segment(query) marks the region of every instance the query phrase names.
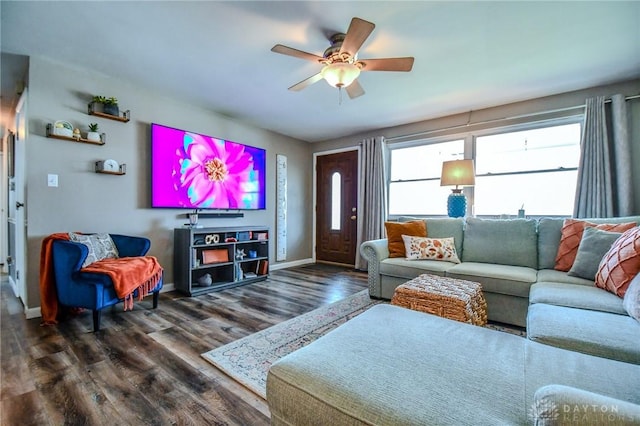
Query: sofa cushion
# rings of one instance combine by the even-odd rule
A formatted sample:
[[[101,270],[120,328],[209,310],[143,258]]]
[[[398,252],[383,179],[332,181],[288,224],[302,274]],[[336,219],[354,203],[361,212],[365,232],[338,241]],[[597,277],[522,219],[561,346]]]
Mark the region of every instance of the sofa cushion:
[[[277,419],[276,424],[325,425],[398,425],[472,424],[477,425],[525,424],[529,403],[524,400],[523,387],[525,369],[523,362],[525,344],[530,343],[524,338],[391,305],[377,305],[305,347],[277,361],[269,370],[267,381],[267,398],[272,416]]]
[[[574,263],[578,249],[585,227],[595,227],[601,230],[617,232],[623,232],[635,226],[635,222],[597,224],[589,221],[576,219],[565,219],[561,233],[562,234],[556,258],[554,269],[562,271],[569,271]]]
[[[462,258],[463,262],[476,262],[489,263],[537,268],[538,263],[537,256],[537,244],[536,221],[532,219],[514,219],[510,220],[490,219],[467,218],[463,247]]]
[[[438,238],[453,237],[457,254],[460,259],[463,249],[464,231],[463,232],[464,222],[463,218],[429,218],[425,220],[427,228],[427,236],[431,238]]]
[[[552,269],[544,269],[538,271],[537,282],[552,282],[593,286],[595,281],[578,277],[574,277],[570,276],[567,272],[559,271]]]
[[[561,348],[592,355],[636,364],[640,364],[640,324],[628,315],[620,315],[590,310],[551,305],[542,303],[536,303],[529,306],[527,321],[527,337],[533,341]]]
[[[594,286],[588,286],[572,284],[549,282],[537,282],[531,286],[529,297],[530,304],[537,303],[544,303],[553,305],[600,311],[623,315],[626,314],[622,303],[622,299],[611,293]]]
[[[397,222],[385,222],[385,227],[388,243],[389,257],[405,257],[405,249],[404,242],[401,235],[419,236],[424,237],[428,236],[425,221],[419,220],[401,223]]]
[[[541,218],[538,222],[537,233],[538,231],[538,269],[553,269],[555,265],[555,261],[561,237],[561,232],[564,220],[559,218]]]
[[[623,306],[628,315],[640,322],[640,273],[635,276],[635,278],[631,282],[625,294],[623,301]]]
[[[454,263],[460,263],[455,247],[453,237],[441,238],[418,237],[402,235],[405,246],[405,251],[407,260],[427,260],[446,261]]]
[[[527,298],[529,294],[530,285],[536,281],[537,273],[535,269],[517,266],[470,262],[465,262],[453,266],[446,271],[446,276],[461,279],[482,283],[483,291],[487,292],[498,293]]]
[[[598,266],[613,244],[622,234],[618,232],[611,232],[598,229],[594,227],[585,227],[583,234],[574,262],[567,274],[571,276],[576,276],[591,280],[595,280],[595,276],[598,270]]]
[[[617,239],[600,263],[595,282],[596,286],[603,288],[616,294],[623,298],[630,281],[640,272],[640,227],[634,227],[634,228],[624,232],[621,237]]]
[[[380,262],[380,274],[384,275],[407,278],[409,280],[414,278],[421,274],[429,272],[444,276],[444,272],[456,264],[454,263],[444,261],[426,260],[407,260],[404,258],[387,258]]]

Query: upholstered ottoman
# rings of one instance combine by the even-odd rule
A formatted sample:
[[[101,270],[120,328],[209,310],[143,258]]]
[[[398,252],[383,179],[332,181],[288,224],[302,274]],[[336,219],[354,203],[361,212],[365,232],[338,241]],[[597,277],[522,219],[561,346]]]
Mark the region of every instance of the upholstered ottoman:
[[[391,304],[440,316],[446,318],[481,326],[486,325],[487,321],[486,303],[480,283],[428,274],[423,274],[397,287],[391,301]]]

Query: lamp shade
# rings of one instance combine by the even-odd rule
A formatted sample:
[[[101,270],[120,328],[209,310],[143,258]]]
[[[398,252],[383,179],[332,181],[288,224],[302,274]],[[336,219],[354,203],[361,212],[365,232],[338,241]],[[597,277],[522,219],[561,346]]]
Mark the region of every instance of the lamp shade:
[[[360,68],[354,64],[337,62],[325,66],[321,71],[321,75],[327,82],[329,84],[334,87],[347,87],[360,75]]]
[[[458,186],[473,186],[475,183],[475,173],[473,160],[469,159],[463,160],[443,161],[441,179],[440,186],[456,186],[456,190]]]

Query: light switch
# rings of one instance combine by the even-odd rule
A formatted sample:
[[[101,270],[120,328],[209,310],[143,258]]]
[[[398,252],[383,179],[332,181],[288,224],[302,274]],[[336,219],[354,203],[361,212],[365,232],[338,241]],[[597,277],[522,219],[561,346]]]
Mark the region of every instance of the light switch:
[[[47,182],[49,187],[58,187],[58,175],[56,174],[48,174]]]

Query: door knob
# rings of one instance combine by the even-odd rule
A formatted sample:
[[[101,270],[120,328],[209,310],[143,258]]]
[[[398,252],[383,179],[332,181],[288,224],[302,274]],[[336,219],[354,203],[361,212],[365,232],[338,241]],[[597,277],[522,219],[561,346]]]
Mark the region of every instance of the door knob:
[[[355,215],[354,215],[349,218],[352,220],[356,220],[357,216]]]
[[[18,202],[16,202],[16,208],[18,209],[22,207],[24,207],[24,203]]]

